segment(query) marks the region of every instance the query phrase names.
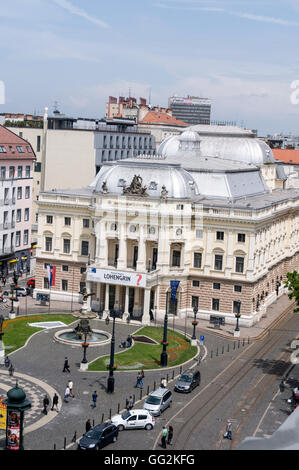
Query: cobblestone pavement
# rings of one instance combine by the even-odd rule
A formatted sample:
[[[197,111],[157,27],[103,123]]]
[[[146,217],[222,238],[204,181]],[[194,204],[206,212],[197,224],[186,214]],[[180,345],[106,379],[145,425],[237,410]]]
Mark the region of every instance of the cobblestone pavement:
[[[106,388],[108,373],[102,372],[80,371],[80,365],[83,354],[81,347],[62,344],[54,341],[53,336],[57,329],[42,331],[33,335],[25,347],[9,354],[15,368],[14,378],[9,377],[4,367],[0,367],[0,393],[6,393],[8,388],[15,385],[16,377],[32,404],[32,409],[25,414],[25,434],[24,443],[25,449],[53,449],[54,444],[60,449],[71,444],[72,438],[81,436],[84,431],[87,417],[97,423],[124,408],[126,397],[133,394],[138,401],[140,397],[140,391],[134,388],[136,376],[136,371],[115,371],[115,391],[112,395],[106,394]],[[216,348],[219,347],[219,355],[227,350],[232,344],[234,325],[226,325],[215,332],[207,322],[199,321],[197,336],[199,332],[205,335],[205,342],[201,349],[201,355],[208,355],[213,349],[215,361],[210,358],[209,365],[212,374],[212,364],[219,364],[216,358]],[[268,310],[267,315],[260,323],[258,327],[241,329],[241,338],[255,338],[270,327],[280,314],[290,303],[286,295],[282,295]],[[154,383],[159,384],[162,377],[169,373],[169,378],[178,375],[180,368],[166,370],[146,371],[145,375],[143,395],[149,387],[152,392]],[[141,325],[117,321],[116,326],[116,352],[121,351],[118,346],[127,336],[139,329]],[[59,394],[60,413],[50,411],[47,416],[41,414],[43,395],[47,393],[51,401],[55,390]],[[89,362],[99,356],[110,354],[110,344],[105,344],[97,347],[89,347],[87,351],[87,358]],[[34,299],[29,297],[20,299],[20,312],[42,313]],[[175,324],[169,323],[169,329],[175,328],[192,335],[191,317],[187,322],[176,319]],[[70,378],[74,383],[75,398],[71,398],[68,403],[64,403],[62,399],[66,385]],[[104,321],[96,319],[91,321],[91,327],[111,333],[113,324],[106,325]],[[69,305],[63,302],[53,302],[50,310],[56,313],[66,311]],[[95,410],[91,406],[91,395],[95,389],[99,393],[98,402]],[[62,373],[63,363],[66,356],[69,360],[71,373]],[[43,312],[48,313],[47,306]],[[190,364],[195,364],[193,359]],[[74,319],[74,324],[78,321]]]

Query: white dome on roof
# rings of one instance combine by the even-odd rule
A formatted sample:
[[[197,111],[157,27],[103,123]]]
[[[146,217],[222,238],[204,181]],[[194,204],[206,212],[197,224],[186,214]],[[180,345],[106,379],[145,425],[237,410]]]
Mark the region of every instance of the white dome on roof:
[[[275,162],[271,148],[263,141],[255,137],[252,132],[237,128],[222,126],[206,126],[193,126],[187,129],[180,135],[169,137],[162,142],[158,149],[158,153],[166,158],[171,162],[171,157],[177,156],[183,152],[192,150],[198,157],[202,156],[215,157],[260,165],[266,162]]]

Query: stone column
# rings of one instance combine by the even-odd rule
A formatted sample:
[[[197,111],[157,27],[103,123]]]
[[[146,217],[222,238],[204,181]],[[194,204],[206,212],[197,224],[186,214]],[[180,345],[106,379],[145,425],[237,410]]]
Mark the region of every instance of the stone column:
[[[125,306],[124,311],[123,320],[126,320],[126,318],[129,314],[128,310],[129,304],[129,288],[127,285],[125,288]]]
[[[104,314],[106,314],[106,316],[109,316],[109,285],[107,282],[105,289],[105,299]]]
[[[150,317],[149,313],[150,301],[150,290],[149,288],[145,288],[144,291],[144,298],[143,309],[142,324],[146,325],[150,325]]]
[[[117,310],[119,309],[120,295],[120,285],[116,285],[115,288],[115,298],[114,309]]]
[[[138,271],[144,272],[146,269],[146,241],[144,237],[144,227],[140,225],[140,235],[139,239],[138,256],[137,264],[136,269]]]
[[[127,240],[125,230],[125,224],[122,224],[120,228],[119,243],[119,254],[117,268],[120,269],[127,269]]]

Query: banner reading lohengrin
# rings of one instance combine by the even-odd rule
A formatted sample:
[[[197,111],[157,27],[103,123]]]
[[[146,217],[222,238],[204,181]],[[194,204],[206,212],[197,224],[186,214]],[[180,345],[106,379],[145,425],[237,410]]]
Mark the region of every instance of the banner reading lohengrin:
[[[87,281],[91,281],[104,283],[124,285],[125,286],[146,287],[146,275],[144,274],[122,271],[110,270],[95,268],[87,268]]]

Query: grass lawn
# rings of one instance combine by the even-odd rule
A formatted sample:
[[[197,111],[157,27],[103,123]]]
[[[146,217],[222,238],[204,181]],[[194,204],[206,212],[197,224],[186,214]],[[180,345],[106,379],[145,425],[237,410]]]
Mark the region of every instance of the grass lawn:
[[[152,369],[156,369],[160,368],[160,358],[162,350],[162,346],[159,342],[163,340],[163,327],[144,327],[135,334],[137,336],[143,335],[152,338],[160,344],[148,344],[136,342],[132,348],[116,354],[114,361],[117,370]],[[197,346],[191,346],[190,340],[183,335],[175,331],[168,330],[167,339],[169,343],[167,347],[168,359],[168,365],[169,367],[181,364],[194,356],[197,352]],[[109,356],[104,356],[91,363],[87,370],[107,370],[107,364],[109,364]]]
[[[23,346],[29,337],[33,334],[38,331],[43,330],[43,328],[30,327],[28,324],[29,323],[52,321],[60,321],[69,324],[75,321],[74,317],[70,315],[64,314],[44,314],[40,315],[36,314],[38,315],[16,317],[15,319],[11,319],[5,320],[3,324],[3,328],[4,334],[2,338],[3,339],[4,347],[7,346],[5,353],[7,355]]]

